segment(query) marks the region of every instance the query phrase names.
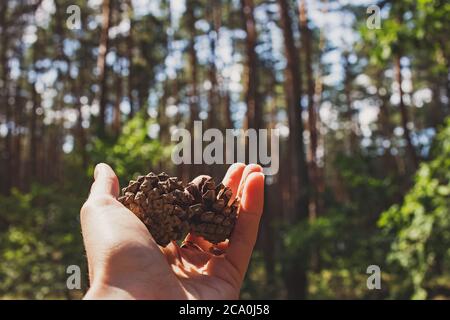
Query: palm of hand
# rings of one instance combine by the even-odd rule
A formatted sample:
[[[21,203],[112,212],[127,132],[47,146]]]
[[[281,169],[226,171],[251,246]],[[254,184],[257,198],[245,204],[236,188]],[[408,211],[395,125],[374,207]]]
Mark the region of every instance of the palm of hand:
[[[163,249],[159,247],[139,219],[114,198],[118,191],[117,179],[110,168],[104,165],[96,176],[96,181],[92,188],[90,197],[82,209],[81,216],[83,233],[88,260],[91,288],[85,298],[127,298],[152,299],[237,299],[255,240],[260,216],[262,209],[263,177],[259,166],[247,166],[236,164],[230,168],[223,182],[232,189],[234,195],[240,194],[242,199],[237,225],[230,241],[218,245],[227,252],[220,256],[215,256],[208,252],[210,245],[207,241],[189,234],[186,239],[188,246],[181,248],[173,242]],[[101,180],[102,175],[107,179]]]

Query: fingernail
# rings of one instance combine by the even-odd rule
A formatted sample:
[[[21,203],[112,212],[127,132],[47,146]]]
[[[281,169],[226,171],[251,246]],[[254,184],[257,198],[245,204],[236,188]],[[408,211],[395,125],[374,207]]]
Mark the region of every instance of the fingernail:
[[[263,181],[265,181],[265,176],[263,172],[259,172],[258,174],[262,177]]]
[[[265,176],[263,172],[251,172],[248,177],[253,176],[261,176],[264,181],[265,177]]]
[[[102,163],[98,163],[100,164],[97,164],[94,170],[94,179],[97,179],[98,176],[103,168],[104,168]]]
[[[253,163],[249,164],[247,166],[252,172],[256,172],[253,170],[262,171],[262,167],[259,164]]]
[[[232,169],[239,167],[243,167],[241,166],[245,167],[246,166],[245,164],[240,162],[237,162],[233,164],[229,167],[232,168],[234,168]]]

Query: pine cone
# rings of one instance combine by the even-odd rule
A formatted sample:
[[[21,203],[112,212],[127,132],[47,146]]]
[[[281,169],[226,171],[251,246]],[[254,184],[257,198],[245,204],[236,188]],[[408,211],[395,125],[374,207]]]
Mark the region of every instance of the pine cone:
[[[185,189],[193,196],[195,204],[190,206],[189,210],[190,214],[190,230],[195,234],[202,237],[212,243],[217,244],[229,238],[236,222],[238,206],[238,201],[237,199],[230,203],[232,192],[230,188],[225,186],[221,183],[217,186],[212,178],[204,178],[197,184],[190,183]]]
[[[139,176],[136,181],[131,180],[128,186],[122,189],[123,195],[117,199],[134,213],[145,224],[155,240],[160,246],[165,246],[173,240],[182,240],[189,231],[215,244],[219,243],[229,238],[236,222],[238,203],[237,199],[230,203],[232,195],[232,190],[222,184],[216,185],[212,178],[204,178],[197,184],[190,183],[185,189],[177,177],[170,177],[165,173],[158,174],[150,173],[145,176]]]
[[[139,176],[136,181],[131,180],[128,186],[122,189],[123,195],[117,199],[133,212],[145,224],[155,240],[160,246],[165,246],[172,240],[179,240],[185,237],[188,232],[190,227],[188,209],[192,204],[193,198],[189,193],[185,192],[182,183],[175,177],[169,177],[165,172],[157,175],[150,173],[145,176]]]

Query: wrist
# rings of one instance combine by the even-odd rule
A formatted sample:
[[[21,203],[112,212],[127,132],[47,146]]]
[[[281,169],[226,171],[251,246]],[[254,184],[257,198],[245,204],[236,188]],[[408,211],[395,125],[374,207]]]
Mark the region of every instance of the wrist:
[[[99,284],[100,285],[94,285],[90,288],[86,294],[83,299],[86,300],[132,300],[137,299],[127,291],[121,288],[116,287],[112,286]]]

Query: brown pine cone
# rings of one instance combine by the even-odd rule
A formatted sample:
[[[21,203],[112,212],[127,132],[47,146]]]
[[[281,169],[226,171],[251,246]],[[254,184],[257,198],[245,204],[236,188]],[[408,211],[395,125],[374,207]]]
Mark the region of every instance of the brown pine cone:
[[[165,173],[158,174],[150,173],[145,176],[139,176],[136,181],[131,180],[128,186],[122,189],[123,196],[117,199],[133,212],[145,224],[155,240],[160,246],[165,246],[172,240],[181,240],[189,231],[189,219],[188,208],[192,205],[193,199],[189,193],[184,191],[182,183],[175,177],[170,177]]]
[[[192,233],[202,237],[212,243],[217,244],[229,238],[236,222],[237,214],[239,203],[237,199],[231,202],[232,190],[221,183],[217,186],[212,178],[204,178],[197,184],[190,183],[185,189],[192,195],[195,204],[190,207],[189,211],[192,216],[190,219],[190,229]]]
[[[190,183],[185,189],[177,177],[170,177],[165,173],[158,174],[150,173],[145,176],[139,176],[136,181],[131,180],[128,186],[122,189],[122,195],[117,199],[134,213],[145,224],[155,240],[160,246],[165,246],[173,240],[182,240],[188,232],[201,236],[212,243],[217,244],[229,238],[236,222],[238,206],[238,200],[231,201],[232,193],[231,189],[222,184],[216,185],[212,178],[204,178],[197,184]]]

